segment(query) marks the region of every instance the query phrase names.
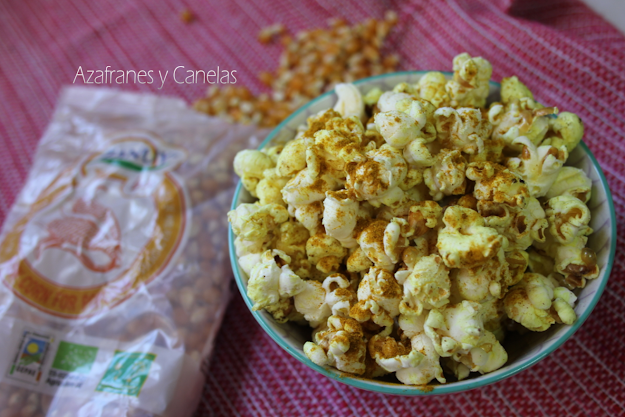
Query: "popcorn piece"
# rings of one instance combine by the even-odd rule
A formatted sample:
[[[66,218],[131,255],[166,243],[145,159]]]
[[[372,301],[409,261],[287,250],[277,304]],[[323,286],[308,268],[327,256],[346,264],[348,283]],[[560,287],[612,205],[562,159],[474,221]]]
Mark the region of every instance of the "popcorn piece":
[[[563,195],[568,195],[577,198],[586,204],[589,200],[591,195],[592,182],[582,170],[574,167],[564,166],[559,171],[556,179],[545,195],[545,198],[549,199]]]
[[[440,230],[437,243],[437,247],[446,266],[450,268],[473,268],[483,264],[497,253],[504,246],[505,240],[495,229],[484,226],[484,219],[474,210],[458,206],[449,206],[445,212],[443,219],[446,227]]]
[[[363,98],[364,103],[368,106],[372,106],[376,104],[383,93],[383,92],[380,88],[376,87],[374,87],[368,92],[367,92]]]
[[[337,270],[347,253],[346,249],[342,247],[339,241],[327,234],[319,233],[318,234],[311,236],[306,243],[306,252],[308,256],[308,260],[320,271],[326,273]]]
[[[517,284],[523,277],[529,265],[529,255],[526,251],[518,250],[517,251],[511,252],[506,253],[506,257],[505,259],[508,265],[508,269],[510,273],[508,280],[504,281],[504,286],[511,286]],[[504,292],[502,295],[506,293]]]
[[[261,179],[263,179],[265,170],[268,169],[273,168],[275,165],[271,158],[267,155],[260,151],[254,150],[244,150],[237,153],[234,160],[234,172],[240,177],[245,189],[249,191],[252,196],[256,198],[256,188]]]
[[[260,150],[263,153],[270,157],[274,165],[277,164],[277,161],[280,155],[284,148],[284,147],[283,143],[278,145],[268,146]]]
[[[483,119],[481,110],[472,108],[464,108],[454,109],[450,107],[444,107],[436,110],[434,116],[438,138],[444,148],[457,150],[469,154],[476,154],[484,152],[484,142],[489,138],[491,129],[490,124],[487,119]]]
[[[383,111],[375,115],[375,125],[387,143],[397,149],[403,150],[404,157],[408,163],[417,168],[430,166],[435,162],[427,145],[436,138],[436,131],[433,122],[434,107],[427,101],[413,97],[403,93],[390,93],[381,97],[378,104]],[[405,191],[411,187],[402,187]]]
[[[326,305],[331,309],[332,315],[344,317],[348,317],[351,308],[357,300],[357,295],[352,287],[352,283],[346,277],[341,274],[334,274],[327,277],[323,282],[323,287],[326,293],[325,300]]]
[[[395,277],[399,284],[403,285],[406,280],[411,274],[418,261],[422,258],[429,255],[429,248],[426,240],[422,237],[415,240],[415,246],[410,246],[405,248],[402,253],[401,259],[402,265],[395,273]]]
[[[522,146],[513,142],[518,138],[522,136],[526,137],[533,145],[538,145],[549,131],[549,115],[557,114],[557,108],[546,108],[530,98],[521,98],[504,105],[496,103],[492,104],[488,112],[488,118],[491,124],[495,126],[492,135],[492,139],[499,140],[503,140],[507,148],[514,151],[522,151]]]
[[[505,251],[526,250],[534,241],[545,242],[545,234],[548,224],[545,213],[539,201],[533,197],[529,197],[526,201],[525,207],[519,211],[513,212],[511,208],[503,204],[493,203],[489,201],[482,201],[478,202],[478,211],[484,218],[486,226],[495,228],[502,236],[506,237],[509,243]]]
[[[592,233],[592,229],[588,227],[589,217],[588,208],[578,199],[568,196],[559,196],[551,199],[546,204],[547,208],[546,212],[549,222],[549,227],[545,242],[536,242],[535,247],[554,259],[555,271],[565,276],[564,281],[569,288],[584,288],[587,279],[593,279],[599,276],[599,269],[595,252],[586,246],[588,234]]]
[[[304,226],[297,222],[293,221],[288,221],[280,225],[275,243],[276,248],[284,252],[291,257],[296,256],[300,253],[305,253],[307,240],[310,237],[308,232]]]
[[[598,277],[600,270],[597,264],[597,257],[595,252],[591,248],[585,247],[588,239],[586,236],[579,236],[571,242],[566,244],[562,244],[556,241],[552,234],[548,233],[545,243],[535,243],[536,248],[545,252],[549,256],[554,259],[555,271],[565,276],[564,283],[569,289],[580,288],[584,288],[587,279],[594,279]]]
[[[259,263],[261,259],[261,253],[251,253],[245,255],[239,256],[238,261],[239,265],[248,277],[251,273],[252,268]],[[246,279],[246,277],[243,278]]]
[[[393,264],[397,263],[402,252],[405,247],[408,246],[408,241],[407,236],[411,235],[408,222],[404,219],[400,218],[393,218],[388,224],[384,232],[383,241],[384,251],[385,253]],[[367,242],[364,238],[362,242]]]
[[[252,254],[258,254],[262,253],[266,250],[271,243],[274,238],[274,234],[267,234],[264,238],[260,238],[256,240],[245,240],[238,236],[235,240],[235,250],[238,257],[241,257]]]
[[[445,88],[447,81],[444,74],[440,72],[433,71],[425,74],[420,78],[416,86],[416,88],[420,97],[432,103],[436,107],[440,107],[449,103],[450,98]]]
[[[365,372],[366,343],[362,329],[359,323],[353,319],[336,316],[330,316],[327,321],[328,329],[315,333],[315,339],[316,343],[310,342],[306,342],[304,346],[304,352],[309,359],[320,366],[330,365],[335,367],[341,371],[361,375]]]
[[[458,361],[468,368],[472,372],[479,372],[482,374],[494,371],[500,368],[507,362],[508,358],[507,352],[496,338],[494,334],[489,331],[485,330],[484,334],[477,344],[466,353],[455,355],[454,360]]]
[[[380,149],[374,150],[367,153],[367,160],[364,162],[348,164],[346,168],[347,172],[347,176],[346,189],[355,195],[359,201],[366,200],[374,206],[378,207],[382,204],[389,205],[401,201],[404,192],[398,186],[403,182],[408,170],[406,163],[399,151],[388,145],[383,145]]]
[[[431,167],[436,161],[428,146],[428,142],[421,138],[416,138],[408,143],[406,147],[403,150],[403,155],[405,159],[410,165],[419,169],[424,168]]]
[[[572,323],[576,318],[572,306],[575,300],[574,295],[564,287],[556,287],[554,280],[536,273],[526,273],[522,281],[513,287],[504,300],[504,306],[507,316],[532,331],[544,331],[557,321]],[[556,296],[560,300],[555,307],[551,308]]]
[[[398,149],[404,149],[408,143],[416,138],[420,133],[422,127],[417,120],[414,119],[406,113],[393,110],[386,112],[381,112],[375,115],[375,123],[376,127],[388,144]]]
[[[271,233],[278,225],[287,221],[289,216],[287,210],[282,206],[275,204],[270,204],[262,206],[255,204],[242,204],[228,213],[228,219],[232,226],[234,233],[243,240],[261,240]]]
[[[368,349],[370,354],[380,366],[389,372],[395,372],[401,369],[411,367],[417,367],[425,356],[418,351],[413,351],[408,340],[398,341],[391,337],[384,335],[385,331],[380,334],[375,335],[368,341]]]
[[[419,95],[418,94],[417,90],[413,86],[406,82],[401,82],[394,86],[392,90],[393,92],[397,92],[406,93],[413,96]]]
[[[274,244],[275,249],[282,251],[291,258],[289,265],[294,272],[299,276],[303,278],[309,278],[311,266],[307,258],[306,249],[306,242],[310,236],[308,231],[300,222],[289,221],[280,225]]]
[[[474,162],[469,164],[466,172],[467,178],[476,182],[473,194],[477,200],[505,204],[513,208],[521,208],[525,206],[526,200],[530,195],[528,188],[521,180],[519,176],[499,164],[487,162]]]
[[[298,323],[303,321],[303,316],[296,311],[293,304],[293,297],[289,298],[282,298],[277,302],[273,304],[268,305],[264,308],[274,319],[278,323],[285,323],[289,321],[296,322]]]
[[[342,115],[345,119],[345,117],[355,116],[362,121],[365,121],[365,106],[362,95],[357,87],[350,83],[340,83],[335,86],[335,91],[338,97],[338,101],[333,109]]]
[[[288,181],[288,178],[284,178],[279,176],[276,169],[272,167],[272,169],[265,170],[263,179],[259,181],[255,190],[258,198],[261,205],[274,204],[279,204],[285,206],[287,206],[283,199],[281,191]]]
[[[339,182],[333,176],[328,173],[323,173],[319,175],[315,175],[308,167],[300,172],[287,183],[281,191],[285,202],[291,205],[296,206],[308,204],[318,201],[322,201],[325,197],[325,192],[335,190],[339,188]]]
[[[423,334],[425,330],[424,326],[429,312],[427,311],[420,315],[408,314],[401,314],[398,318],[398,324],[404,336],[411,338],[419,334]]]
[[[393,320],[399,313],[399,307],[402,297],[402,289],[391,273],[383,269],[374,266],[370,268],[369,272],[362,278],[357,290],[358,302],[350,309],[350,316],[360,322],[365,322],[371,319],[376,325],[387,327],[393,325]]]
[[[424,309],[429,310],[433,308],[440,308],[449,302],[450,286],[449,273],[440,256],[434,254],[420,258],[414,266],[409,276],[402,282],[404,289],[404,295],[399,307],[400,312],[405,315],[408,314],[421,315]]]
[[[590,221],[590,211],[586,205],[580,200],[574,197],[565,195],[552,198],[547,201],[546,206],[546,213],[549,223],[549,231],[556,241],[563,244],[572,243],[577,237],[590,235],[593,231],[588,225]]]
[[[405,93],[399,92],[387,91],[381,95],[377,103],[380,112],[397,111],[401,111],[405,110],[413,99],[411,95]]]
[[[446,85],[446,89],[451,99],[451,107],[484,107],[486,103],[486,99],[489,93],[489,82],[492,72],[492,66],[488,61],[480,57],[476,57],[472,58],[468,53],[463,53],[456,56],[453,60],[453,67],[454,75],[453,80],[448,81]]]
[[[416,126],[418,136],[428,142],[434,140],[436,136],[436,132],[433,125],[433,115],[436,109],[429,101],[417,97],[413,94],[387,92],[382,95],[378,103],[378,107],[381,113],[391,113],[392,116],[387,117],[376,124],[383,135],[388,142],[390,135],[386,135],[380,129],[383,125],[390,133],[394,133],[399,130],[412,128]],[[404,113],[409,118],[402,118],[398,121],[396,119],[399,113]],[[403,148],[407,142],[397,145]],[[396,128],[393,122],[402,126]]]
[[[410,207],[410,211],[408,215],[408,221],[409,231],[408,237],[417,237],[421,236],[430,230],[436,228],[441,223],[443,210],[437,202],[428,200],[415,203]]]
[[[358,219],[357,214],[359,210],[359,206],[358,202],[351,199],[348,192],[343,190],[332,192],[327,192],[325,200],[323,202],[324,207],[323,218],[323,225],[328,235],[338,240],[343,246],[349,248],[354,247],[358,244],[352,236]]]
[[[350,141],[350,142],[359,144],[362,143],[362,137],[365,131],[363,124],[357,116],[349,116],[345,117],[334,117],[326,121],[325,130],[333,131],[341,135]]]
[[[360,151],[360,144],[364,129],[358,119],[354,117],[353,119],[334,119],[325,124],[329,129],[320,130],[314,134],[314,144],[309,146],[306,151],[306,159],[308,168],[315,177],[323,172],[327,172],[342,182],[345,178],[345,164],[351,162],[362,162],[366,160]]]
[[[303,350],[306,356],[314,363],[320,366],[325,366],[329,364],[329,360],[324,349],[315,343],[308,341],[304,343]]]
[[[290,257],[283,252],[278,250],[268,250],[261,255],[261,262],[252,269],[247,288],[248,295],[254,303],[253,309],[256,310],[262,309],[291,297],[303,291],[305,287],[305,282],[291,271],[288,265],[290,261]]]
[[[390,372],[395,372],[398,379],[403,383],[409,385],[425,385],[435,378],[442,383],[446,382],[439,363],[439,355],[437,354],[431,341],[425,334],[420,334],[411,338],[409,345],[396,341],[390,337],[381,337],[378,335],[374,336],[369,342],[369,351],[371,355],[381,367]]]
[[[312,280],[307,280],[302,287],[301,291],[294,295],[293,299],[295,309],[304,316],[304,319],[309,322],[310,326],[314,328],[325,322],[332,313],[330,306],[327,305],[326,300],[326,290],[319,281]]]
[[[383,220],[375,220],[368,223],[362,230],[358,236],[357,240],[360,247],[364,253],[376,266],[387,269],[392,269],[399,259],[400,254],[404,247],[408,246],[408,240],[402,232],[402,227],[407,230],[407,222],[402,219],[394,219],[390,222]]]
[[[483,162],[488,161],[492,162],[499,163],[503,162],[504,158],[503,152],[505,147],[505,142],[501,139],[496,139],[491,137],[490,139],[485,139],[483,149],[480,153],[471,154],[467,156],[468,162]]]
[[[411,346],[414,351],[421,353],[424,357],[417,367],[406,367],[396,372],[396,375],[400,382],[411,385],[423,385],[435,378],[441,383],[445,383],[446,379],[444,377],[440,366],[439,357],[429,337],[423,334],[412,337],[411,342]]]
[[[410,167],[408,170],[407,174],[403,181],[399,185],[400,189],[404,191],[409,191],[419,184],[423,183],[423,177],[422,172],[418,169]],[[409,199],[409,195],[405,195],[404,201],[405,200]]]
[[[350,255],[346,263],[347,265],[347,270],[350,272],[360,272],[368,270],[373,264],[362,249],[358,246]]]
[[[307,141],[311,141],[303,138],[304,137],[292,140],[287,143],[278,157],[276,165],[277,173],[283,177],[289,177],[295,175],[306,167],[306,155]]]
[[[435,201],[441,200],[446,195],[459,195],[465,193],[466,183],[465,173],[466,167],[466,162],[459,151],[455,150],[442,149],[436,157],[434,165],[424,171],[424,182],[430,190],[431,195]]]
[[[563,146],[566,146],[567,151],[570,153],[579,143],[583,137],[584,127],[581,119],[575,114],[568,112],[561,112],[556,119],[550,119],[550,127],[553,134],[545,139],[542,143],[542,145],[549,145],[559,149]]]
[[[400,217],[406,220],[410,212],[410,208],[414,205],[417,200],[413,199],[411,193],[405,193],[402,200],[391,206],[382,206],[376,210],[375,218],[390,221],[394,218]]]
[[[384,243],[385,231],[389,223],[388,221],[382,220],[375,220],[368,223],[363,229],[358,236],[358,243],[362,251],[367,257],[372,262],[376,265],[383,268],[392,269],[395,263],[393,259],[385,252]]]
[[[451,280],[454,291],[458,295],[460,299],[479,302],[485,299],[490,293],[491,277],[482,270],[482,268],[474,269],[463,268],[461,269],[454,269],[452,272]]]
[[[568,157],[568,151],[563,145],[559,149],[551,146],[543,146],[537,147],[525,137],[522,136],[514,140],[513,144],[520,144],[524,145],[521,155],[517,158],[510,158],[506,166],[512,171],[521,176],[527,185],[531,196],[538,198],[544,196],[555,181],[561,168]]]
[[[513,77],[503,78],[501,82],[501,97],[502,103],[506,104],[525,98],[534,99],[532,92],[515,76],[511,76]]]
[[[453,270],[451,281],[455,292],[463,299],[471,301],[482,302],[490,297],[503,298],[509,286],[516,284],[522,277],[528,264],[527,254],[521,251],[513,252],[506,255],[502,249],[498,254],[479,267],[475,268],[465,268]]]
[[[457,205],[477,211],[478,209],[478,200],[470,194],[467,194],[463,196],[457,199],[458,200],[453,199],[448,206],[455,205]]]
[[[554,290],[554,297],[553,306],[557,313],[559,318],[564,324],[571,325],[577,320],[577,316],[573,308],[577,299],[574,293],[563,287],[556,287]]]
[[[431,310],[424,324],[425,333],[432,341],[435,349],[438,354],[443,357],[449,357],[457,353],[465,353],[470,351],[473,347],[477,346],[485,332],[483,321],[483,317],[480,311],[480,304],[475,302],[465,300],[460,303],[453,305],[447,305],[441,309],[435,309]]]
[[[299,127],[302,129],[301,136],[296,136],[296,140],[299,137],[310,138],[314,138],[314,134],[319,131],[326,129],[326,125],[330,120],[338,118],[341,119],[342,115],[333,109],[328,109],[324,111],[321,111],[315,115],[308,117],[307,122],[307,127]]]
[[[295,206],[289,205],[289,213],[308,230],[311,235],[317,234],[322,226],[322,220],[324,207],[322,201],[316,201],[312,203]]]

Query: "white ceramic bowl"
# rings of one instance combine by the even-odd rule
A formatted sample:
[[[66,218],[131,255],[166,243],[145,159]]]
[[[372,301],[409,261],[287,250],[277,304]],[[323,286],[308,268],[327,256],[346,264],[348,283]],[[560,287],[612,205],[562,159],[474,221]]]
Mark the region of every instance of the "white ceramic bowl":
[[[376,392],[401,395],[429,395],[459,392],[484,386],[511,376],[535,364],[553,352],[575,333],[589,316],[605,288],[613,262],[616,244],[616,227],[614,207],[607,182],[598,163],[586,145],[582,141],[570,155],[566,165],[582,169],[593,182],[592,196],[588,204],[592,214],[591,226],[595,232],[589,237],[588,246],[596,252],[601,272],[597,279],[588,281],[586,287],[579,292],[575,310],[579,319],[571,326],[555,325],[541,333],[527,333],[521,337],[510,333],[503,345],[510,356],[508,362],[499,370],[480,376],[474,375],[466,380],[444,384],[431,384],[427,389],[390,382],[353,377],[329,367],[320,367],[308,359],[303,352],[303,344],[311,338],[311,329],[290,323],[278,324],[266,311],[252,311],[252,302],[247,295],[246,286],[247,278],[239,266],[235,254],[233,230],[229,228],[229,240],[230,256],[236,282],[245,302],[255,318],[262,327],[284,350],[309,367],[326,376],[349,385]],[[332,91],[320,96],[298,110],[274,129],[259,147],[260,150],[271,143],[285,142],[293,138],[299,125],[306,123],[307,117],[334,106],[337,100],[336,94]],[[387,74],[360,80],[354,83],[364,95],[376,85],[384,91],[392,89],[396,84],[402,82],[415,83],[427,71],[415,71]],[[232,210],[242,203],[255,201],[239,182],[233,199]],[[499,97],[500,84],[491,81],[489,102],[496,101]]]

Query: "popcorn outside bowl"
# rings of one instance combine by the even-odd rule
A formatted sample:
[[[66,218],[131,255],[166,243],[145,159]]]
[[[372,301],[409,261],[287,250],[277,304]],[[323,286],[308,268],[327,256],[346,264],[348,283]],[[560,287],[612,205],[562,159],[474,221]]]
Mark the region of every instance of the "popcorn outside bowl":
[[[500,381],[532,366],[556,350],[579,329],[595,307],[606,285],[613,263],[616,245],[616,224],[613,202],[607,182],[599,164],[583,141],[571,153],[565,165],[583,169],[592,181],[592,195],[588,205],[592,215],[591,226],[595,232],[589,238],[587,245],[595,251],[601,271],[598,279],[588,280],[586,287],[579,292],[575,311],[578,317],[573,325],[556,324],[544,332],[529,332],[521,336],[514,333],[509,334],[503,344],[509,356],[507,363],[496,371],[482,375],[473,374],[467,379],[457,382],[449,382],[445,384],[431,383],[426,387],[405,385],[398,382],[389,382],[353,376],[329,367],[318,366],[306,357],[303,351],[304,342],[311,340],[312,329],[292,323],[278,324],[267,311],[252,311],[253,303],[247,295],[247,277],[238,264],[234,244],[235,237],[231,226],[229,232],[230,258],[237,285],[250,311],[261,326],[277,344],[305,365],[330,378],[355,387],[376,392],[399,395],[428,395],[454,393],[477,388]],[[333,90],[313,100],[295,112],[272,131],[259,147],[261,149],[269,144],[286,142],[294,137],[298,126],[305,123],[308,117],[335,105],[337,97]],[[360,80],[353,83],[365,94],[375,86],[385,91],[390,90],[400,82],[416,83],[427,70],[386,74]],[[231,210],[241,204],[255,201],[239,182],[234,195]],[[489,103],[499,98],[500,84],[490,81]],[[451,79],[452,73],[444,73]]]

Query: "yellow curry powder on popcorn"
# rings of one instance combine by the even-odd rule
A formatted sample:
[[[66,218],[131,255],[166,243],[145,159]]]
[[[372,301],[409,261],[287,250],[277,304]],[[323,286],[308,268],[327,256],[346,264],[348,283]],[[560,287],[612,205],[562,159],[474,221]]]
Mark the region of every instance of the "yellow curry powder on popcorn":
[[[462,53],[453,60],[454,77],[450,80],[436,70],[423,75],[415,84],[399,83],[389,91],[370,91],[364,96],[352,83],[336,86],[337,106],[309,117],[288,143],[240,152],[234,162],[244,187],[254,195],[256,183],[280,178],[275,200],[241,204],[228,215],[237,237],[234,243],[241,268],[249,277],[247,293],[255,309],[265,308],[277,320],[311,325],[313,339],[305,343],[302,350],[313,363],[371,379],[393,373],[402,384],[425,386],[433,380],[448,382],[444,374],[459,380],[498,369],[509,360],[502,341],[514,323],[532,331],[543,331],[556,323],[572,324],[576,320],[574,291],[599,275],[596,255],[588,246],[590,213],[587,205],[592,185],[581,169],[562,167],[569,153],[583,137],[583,126],[578,116],[542,106],[516,77],[502,79],[501,102],[486,103],[492,66],[485,59]],[[281,236],[260,224],[295,224],[311,236],[300,244],[301,259],[272,261],[269,255],[279,253]],[[244,232],[256,226],[259,238]]]

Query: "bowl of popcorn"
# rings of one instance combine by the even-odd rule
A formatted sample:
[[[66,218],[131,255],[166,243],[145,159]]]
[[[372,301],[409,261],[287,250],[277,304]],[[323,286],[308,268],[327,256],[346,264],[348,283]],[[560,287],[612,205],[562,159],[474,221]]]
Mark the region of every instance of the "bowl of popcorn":
[[[531,366],[553,352],[581,326],[599,300],[612,268],[616,240],[614,208],[607,182],[594,156],[582,141],[583,123],[577,115],[541,104],[516,76],[502,79],[501,84],[490,81],[492,68],[488,60],[463,53],[453,59],[453,73],[420,71],[391,73],[341,85],[305,105],[278,126],[257,150],[244,150],[235,157],[234,169],[241,178],[230,212],[230,253],[236,281],[244,299],[259,324],[288,353],[323,375],[362,389],[392,394],[427,395],[464,391],[504,379]]]

